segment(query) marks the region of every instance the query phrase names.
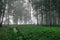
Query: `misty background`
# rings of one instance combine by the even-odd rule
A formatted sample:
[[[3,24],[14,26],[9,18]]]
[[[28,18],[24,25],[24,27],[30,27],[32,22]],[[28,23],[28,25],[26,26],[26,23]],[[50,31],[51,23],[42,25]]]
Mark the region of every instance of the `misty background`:
[[[12,4],[11,2],[9,6],[9,1],[6,5],[6,8],[4,17],[3,24],[36,24],[36,19],[33,15],[33,9],[31,3],[28,2],[28,0],[16,0],[18,1],[13,1]]]
[[[45,24],[49,25],[52,24],[50,25],[55,24],[53,25],[58,24],[60,24],[60,14],[58,13],[60,13],[59,9],[60,11],[59,6],[60,8],[59,4],[59,0],[55,1],[57,0],[6,0],[5,13],[4,12],[3,24]]]

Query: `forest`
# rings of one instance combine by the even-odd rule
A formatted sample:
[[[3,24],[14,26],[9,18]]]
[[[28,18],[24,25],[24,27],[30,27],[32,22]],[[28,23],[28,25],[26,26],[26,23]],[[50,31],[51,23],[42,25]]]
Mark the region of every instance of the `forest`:
[[[0,0],[0,40],[60,40],[60,0]]]
[[[0,3],[1,7],[0,5],[0,24],[9,24],[7,25],[12,24],[33,24],[46,25],[60,25],[60,10],[59,12],[60,8],[60,1],[58,0],[1,0]]]

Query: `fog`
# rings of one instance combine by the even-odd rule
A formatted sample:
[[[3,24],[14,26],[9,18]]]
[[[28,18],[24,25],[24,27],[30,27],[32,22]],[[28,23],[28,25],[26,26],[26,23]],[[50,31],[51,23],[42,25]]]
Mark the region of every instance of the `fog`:
[[[18,0],[13,3],[15,4],[12,4],[14,7],[15,8],[11,10],[13,10],[10,14],[8,11],[8,5],[6,3],[6,8],[5,15],[3,19],[3,24],[9,24],[7,23],[11,24],[15,24],[14,21],[16,21],[18,25],[19,24],[36,24],[37,22],[36,17],[33,15],[34,11],[31,5],[32,4],[27,1],[29,0],[23,0],[25,1],[19,0]],[[16,11],[14,12],[15,14],[14,15],[16,16],[13,16],[13,11]],[[24,18],[25,18],[25,19],[24,20]]]

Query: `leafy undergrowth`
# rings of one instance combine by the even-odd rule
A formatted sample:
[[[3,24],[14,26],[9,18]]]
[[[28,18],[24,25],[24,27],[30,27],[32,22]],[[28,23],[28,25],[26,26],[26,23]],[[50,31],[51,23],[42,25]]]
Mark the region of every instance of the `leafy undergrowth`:
[[[9,25],[4,25],[4,26],[0,28],[0,40],[60,40],[60,27],[55,27],[51,26],[53,27],[50,26],[46,27],[47,26],[42,27],[44,26],[31,25],[11,25],[7,26]]]

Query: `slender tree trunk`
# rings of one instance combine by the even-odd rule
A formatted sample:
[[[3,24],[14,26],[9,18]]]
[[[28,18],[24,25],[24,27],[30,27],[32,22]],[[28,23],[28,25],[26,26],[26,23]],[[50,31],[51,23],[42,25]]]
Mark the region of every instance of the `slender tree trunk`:
[[[44,10],[43,5],[43,1],[45,0],[42,0],[42,4],[40,5],[42,5],[41,12],[41,24],[43,25],[44,24],[43,21],[43,12],[44,12],[43,8]]]
[[[38,9],[37,12],[37,25],[39,25],[38,20]]]
[[[51,25],[51,0],[50,1],[50,7],[49,11],[50,9],[49,14],[49,22],[50,20],[49,25]]]
[[[57,23],[59,26],[59,18],[58,7],[58,0],[57,1],[57,5],[56,3],[57,7],[56,5],[57,9],[57,15],[58,13],[57,19],[58,17]]]
[[[2,27],[3,19],[5,13],[6,1],[7,0],[1,1],[3,2],[2,9],[3,7],[2,11],[3,9],[2,14],[1,17],[0,15],[1,19],[0,27]]]
[[[50,9],[46,10],[46,25],[49,25],[50,20],[49,19],[49,10]],[[50,6],[46,5],[46,8],[50,8],[48,7]],[[46,1],[47,3],[48,4],[48,0]]]
[[[9,26],[9,2],[7,1],[8,8],[7,11],[7,21],[8,19],[7,23]]]

